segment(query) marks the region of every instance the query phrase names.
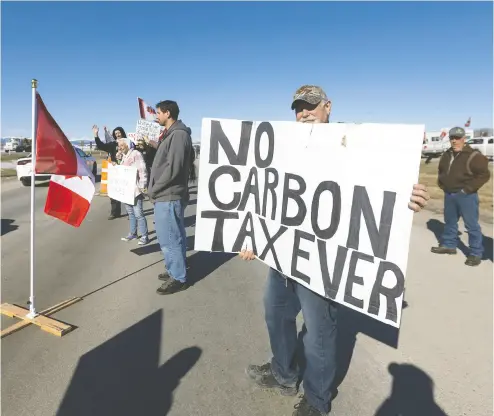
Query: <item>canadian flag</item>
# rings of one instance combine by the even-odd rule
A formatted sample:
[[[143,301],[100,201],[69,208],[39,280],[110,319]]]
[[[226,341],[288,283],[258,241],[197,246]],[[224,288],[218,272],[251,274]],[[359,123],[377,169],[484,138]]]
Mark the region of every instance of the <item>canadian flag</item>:
[[[44,212],[49,215],[59,219],[78,228],[88,213],[95,190],[95,179],[90,169],[78,154],[56,122],[46,108],[39,94],[36,92],[36,156],[35,169],[36,173],[52,174],[49,186]]]
[[[151,121],[156,121],[156,111],[153,107],[148,105],[144,100],[138,97],[138,102],[139,108],[140,118],[145,119]]]

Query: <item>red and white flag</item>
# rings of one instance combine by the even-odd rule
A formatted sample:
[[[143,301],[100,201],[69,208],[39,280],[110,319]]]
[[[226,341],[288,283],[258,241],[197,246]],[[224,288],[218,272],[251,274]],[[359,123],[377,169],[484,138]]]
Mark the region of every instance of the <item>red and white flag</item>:
[[[90,169],[78,154],[72,145],[46,108],[39,94],[36,92],[36,156],[35,169],[36,173],[52,174],[45,206],[45,213],[61,220],[75,227],[79,227],[86,216],[95,191],[95,179]]]
[[[145,119],[151,121],[156,121],[156,111],[153,107],[148,105],[144,100],[138,97],[138,102],[139,108],[140,118]]]
[[[469,117],[469,118],[465,124],[464,126],[466,127],[470,127],[471,121],[471,117]]]

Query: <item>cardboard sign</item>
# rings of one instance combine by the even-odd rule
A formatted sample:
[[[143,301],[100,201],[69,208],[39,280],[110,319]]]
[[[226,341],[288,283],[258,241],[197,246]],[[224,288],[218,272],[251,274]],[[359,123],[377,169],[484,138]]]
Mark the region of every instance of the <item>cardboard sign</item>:
[[[258,259],[318,294],[392,326],[399,328],[413,214],[408,205],[413,186],[418,178],[424,125],[360,124],[308,124],[292,122],[255,122],[234,120],[204,119],[202,126],[201,150],[202,156],[199,175],[195,249],[206,251],[239,252],[245,249],[254,251]]]
[[[130,205],[134,205],[135,201],[135,189],[137,177],[137,168],[131,166],[113,165],[109,162],[108,167],[108,177],[107,192],[109,197],[111,198]]]
[[[159,138],[161,130],[161,126],[155,122],[143,119],[138,119],[136,127],[136,134],[138,138],[146,141],[146,136],[148,140],[156,141],[157,142]]]

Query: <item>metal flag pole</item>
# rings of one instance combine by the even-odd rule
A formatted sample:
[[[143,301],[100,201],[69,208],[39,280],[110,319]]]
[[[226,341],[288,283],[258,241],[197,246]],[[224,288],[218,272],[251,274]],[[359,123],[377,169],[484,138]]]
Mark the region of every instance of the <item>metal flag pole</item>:
[[[34,283],[35,261],[35,186],[36,144],[37,116],[36,93],[38,82],[35,78],[32,81],[32,128],[31,135],[32,139],[31,143],[32,147],[31,158],[31,164],[32,168],[31,175],[31,189],[30,226],[30,286],[29,309],[28,318],[32,319],[38,315],[35,308],[34,299]]]

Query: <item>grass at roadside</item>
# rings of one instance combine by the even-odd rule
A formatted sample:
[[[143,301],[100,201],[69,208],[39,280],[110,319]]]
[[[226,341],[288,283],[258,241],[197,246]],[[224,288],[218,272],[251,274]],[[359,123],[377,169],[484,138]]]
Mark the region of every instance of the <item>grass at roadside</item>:
[[[442,200],[444,196],[443,191],[437,186],[437,176],[438,162],[433,162],[426,165],[422,159],[420,168],[419,183],[426,185],[432,200]],[[491,173],[491,176],[489,180],[478,192],[479,196],[480,208],[483,211],[492,211],[493,207],[493,168],[492,164],[489,164],[489,169]]]
[[[0,160],[3,162],[14,161],[21,158],[28,157],[26,156],[30,153],[20,152],[19,153],[15,152],[16,153],[1,153]]]
[[[2,178],[7,177],[12,177],[16,176],[16,170],[14,169],[1,168],[1,176]]]

